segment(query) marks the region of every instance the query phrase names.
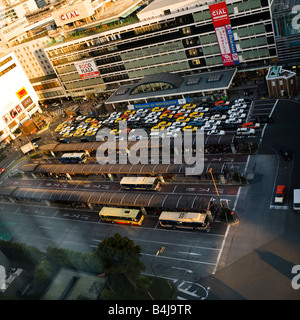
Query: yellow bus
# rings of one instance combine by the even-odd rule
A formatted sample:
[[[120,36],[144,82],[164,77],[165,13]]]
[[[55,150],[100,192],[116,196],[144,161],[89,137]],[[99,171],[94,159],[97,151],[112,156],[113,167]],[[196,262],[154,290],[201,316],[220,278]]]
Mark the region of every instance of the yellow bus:
[[[159,222],[162,227],[170,228],[175,229],[185,229],[202,230],[206,230],[209,226],[209,221],[208,214],[206,213],[184,212],[175,212],[163,211],[159,217]]]
[[[120,185],[122,189],[133,190],[158,190],[160,186],[160,181],[158,178],[154,177],[123,177],[120,182]]]
[[[144,216],[141,211],[137,209],[133,209],[110,207],[104,207],[100,210],[99,215],[102,221],[105,221],[113,223],[124,224],[137,225],[141,225],[143,220],[144,220]]]

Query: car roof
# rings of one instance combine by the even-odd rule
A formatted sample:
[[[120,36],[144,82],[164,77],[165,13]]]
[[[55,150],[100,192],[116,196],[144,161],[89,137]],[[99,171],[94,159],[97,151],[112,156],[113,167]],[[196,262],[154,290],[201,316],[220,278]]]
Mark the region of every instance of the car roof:
[[[285,185],[278,185],[276,191],[276,192],[280,193],[283,192],[284,188],[285,190]]]

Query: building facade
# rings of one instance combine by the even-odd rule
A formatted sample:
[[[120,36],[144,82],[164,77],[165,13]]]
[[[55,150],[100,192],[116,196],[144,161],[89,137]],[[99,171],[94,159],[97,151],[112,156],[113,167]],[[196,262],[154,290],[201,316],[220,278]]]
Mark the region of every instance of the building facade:
[[[20,128],[22,124],[33,117],[35,113],[42,113],[38,103],[38,97],[14,53],[10,53],[0,58],[0,94],[1,98],[0,119],[0,142],[4,140],[9,141],[15,139],[16,135],[15,134],[16,130]]]
[[[279,62],[283,65],[287,67],[293,67],[296,71],[300,72],[300,7],[297,0],[274,0],[272,6],[274,28]]]
[[[105,94],[109,95],[122,84],[129,84],[151,74],[166,72],[171,72],[185,75],[224,68],[218,40],[215,31],[209,6],[216,3],[216,1],[191,0],[181,1],[174,0],[170,1],[156,0],[138,13],[139,22],[117,27],[107,24],[105,29],[93,30],[94,34],[77,38],[73,40],[69,38],[46,48],[45,50],[56,72],[68,95],[73,98],[86,96],[90,94],[100,95]],[[239,62],[238,68],[247,66],[269,64],[272,59],[277,57],[271,10],[268,0],[253,0],[249,1],[235,0],[227,0],[226,3],[238,56]]]

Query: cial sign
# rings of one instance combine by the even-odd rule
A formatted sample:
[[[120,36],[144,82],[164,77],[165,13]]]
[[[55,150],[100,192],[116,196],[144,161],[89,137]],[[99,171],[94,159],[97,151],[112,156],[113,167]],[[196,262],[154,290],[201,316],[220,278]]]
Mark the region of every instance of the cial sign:
[[[210,5],[209,7],[211,14],[214,26],[215,27],[223,26],[227,24],[230,24],[230,21],[226,4],[225,2],[220,2],[222,3],[217,3],[213,5]]]
[[[97,68],[97,67],[92,59],[88,60],[86,60],[78,62],[75,62],[74,64],[81,79],[87,79],[96,77],[100,76],[100,74]]]
[[[63,21],[71,19],[79,16],[79,12],[78,9],[76,9],[67,13],[62,14],[60,17],[61,20]]]

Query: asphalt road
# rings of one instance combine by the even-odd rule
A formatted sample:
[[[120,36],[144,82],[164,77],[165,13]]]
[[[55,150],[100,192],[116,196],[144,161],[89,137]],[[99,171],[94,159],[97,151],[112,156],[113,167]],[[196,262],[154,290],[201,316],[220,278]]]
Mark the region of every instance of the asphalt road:
[[[300,290],[293,289],[291,283],[293,277],[292,266],[300,264],[300,238],[299,234],[300,222],[300,216],[292,210],[292,189],[300,187],[299,179],[300,175],[300,168],[299,164],[300,154],[299,140],[300,132],[300,104],[286,100],[280,100],[274,109],[270,108],[274,122],[264,129],[259,152],[251,157],[247,169],[247,175],[252,178],[248,187],[243,188],[239,195],[236,210],[239,214],[240,221],[238,225],[230,227],[225,247],[216,274],[200,281],[203,285],[211,287],[208,299],[256,299],[260,300],[267,299],[300,299]],[[286,202],[281,206],[275,206],[273,202],[275,189],[277,184],[285,184],[288,192]],[[293,159],[288,162],[282,159],[279,153],[279,148],[283,144],[293,152]],[[257,109],[265,109],[267,102],[260,102]]]

